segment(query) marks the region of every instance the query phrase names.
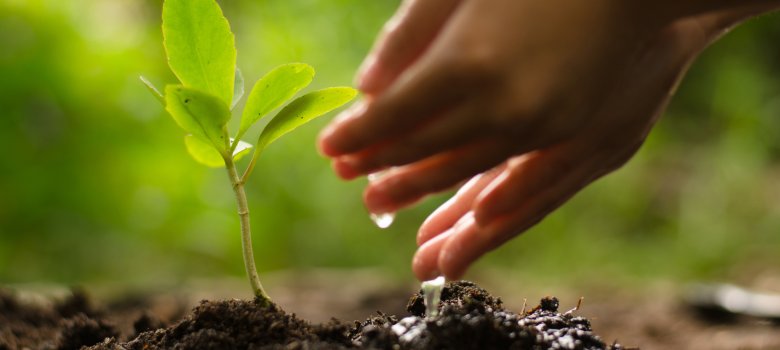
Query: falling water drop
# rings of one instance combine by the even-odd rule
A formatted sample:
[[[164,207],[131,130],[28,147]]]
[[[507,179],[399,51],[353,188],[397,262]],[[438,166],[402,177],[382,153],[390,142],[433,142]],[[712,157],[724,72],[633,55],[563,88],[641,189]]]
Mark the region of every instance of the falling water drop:
[[[431,318],[436,317],[439,313],[438,305],[440,301],[442,290],[445,283],[445,278],[441,276],[431,280],[422,282],[422,287],[424,302],[426,309],[426,317]]]
[[[374,224],[381,229],[385,229],[391,226],[395,218],[395,213],[390,213],[378,214],[370,213],[370,217]]]
[[[381,229],[385,229],[391,226],[394,221],[395,217],[395,213],[370,213],[370,217],[374,224]],[[378,180],[387,173],[387,169],[382,171],[376,172],[368,175],[368,181],[373,182]]]

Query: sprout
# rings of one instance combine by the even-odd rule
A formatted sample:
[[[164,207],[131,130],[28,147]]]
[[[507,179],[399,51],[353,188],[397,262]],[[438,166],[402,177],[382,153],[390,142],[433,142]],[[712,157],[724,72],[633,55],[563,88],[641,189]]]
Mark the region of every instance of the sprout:
[[[255,296],[268,304],[271,300],[261,285],[255,266],[252,248],[249,211],[244,186],[263,150],[280,137],[302,125],[341,106],[354,98],[358,92],[350,87],[333,87],[307,93],[284,106],[264,127],[254,147],[241,139],[251,127],[264,117],[284,104],[312,82],[315,72],[311,66],[301,63],[284,64],[274,69],[257,81],[249,94],[241,119],[239,130],[231,137],[227,125],[232,116],[232,110],[244,95],[244,78],[240,70],[236,68],[236,53],[234,35],[218,4],[213,0],[165,0],[162,12],[164,44],[169,66],[181,83],[166,86],[164,90],[157,89],[148,79],[141,77],[142,81],[162,104],[177,124],[188,133],[185,137],[186,149],[196,161],[210,167],[225,167],[236,198],[241,228],[244,264]],[[252,152],[252,157],[243,174],[239,176],[236,161]]]

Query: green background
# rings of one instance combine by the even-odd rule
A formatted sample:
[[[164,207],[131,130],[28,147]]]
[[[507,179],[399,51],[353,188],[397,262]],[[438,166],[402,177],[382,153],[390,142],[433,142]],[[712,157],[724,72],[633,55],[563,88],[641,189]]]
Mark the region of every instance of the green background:
[[[202,168],[187,156],[182,140],[183,134],[137,78],[144,74],[159,86],[176,81],[165,65],[160,26],[161,1],[117,0],[0,0],[0,284],[45,281],[72,284],[99,282],[138,284],[184,281],[196,277],[242,276],[239,230],[234,201],[224,170]],[[637,156],[626,167],[592,185],[537,227],[481,260],[468,276],[478,280],[484,271],[495,271],[515,279],[594,281],[611,277],[637,282],[660,278],[676,280],[729,279],[777,268],[780,234],[780,15],[767,15],[742,26],[705,52],[683,83],[670,108]],[[248,187],[258,269],[262,272],[293,269],[377,267],[398,280],[413,280],[409,265],[414,250],[416,227],[447,195],[437,196],[399,214],[396,225],[384,231],[373,226],[360,200],[364,180],[343,183],[332,173],[327,160],[317,154],[313,142],[329,116],[302,128],[271,146],[260,160]],[[398,5],[396,0],[250,0],[221,2],[236,34],[239,64],[249,85],[277,64],[302,61],[315,67],[318,75],[307,91],[328,86],[347,85],[378,30]]]

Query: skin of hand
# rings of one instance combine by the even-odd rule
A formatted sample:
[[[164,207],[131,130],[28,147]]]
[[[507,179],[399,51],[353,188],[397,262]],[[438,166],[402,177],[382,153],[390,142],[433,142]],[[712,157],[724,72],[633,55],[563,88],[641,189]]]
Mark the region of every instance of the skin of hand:
[[[431,194],[469,181],[424,222],[418,233],[418,248],[412,268],[421,281],[442,275],[450,279],[459,278],[476,259],[533,226],[585,186],[624,164],[640,147],[690,63],[723,30],[756,9],[713,12],[685,18],[652,17],[651,11],[639,11],[620,1],[553,0],[541,2],[509,0],[407,0],[387,26],[358,74],[358,85],[367,97],[337,118],[320,134],[320,151],[333,158],[334,170],[345,179],[389,169],[385,175],[367,186],[363,199],[371,213],[394,212]]]

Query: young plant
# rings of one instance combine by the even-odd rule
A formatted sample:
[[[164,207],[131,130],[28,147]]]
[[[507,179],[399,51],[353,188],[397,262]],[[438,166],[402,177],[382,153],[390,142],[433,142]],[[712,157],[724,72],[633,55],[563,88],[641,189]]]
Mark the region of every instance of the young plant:
[[[227,127],[232,115],[232,110],[243,96],[244,82],[240,71],[236,67],[236,52],[233,33],[216,0],[164,0],[162,16],[164,44],[170,68],[181,83],[168,85],[162,92],[141,76],[142,81],[161,102],[178,125],[188,133],[183,140],[189,153],[196,161],[211,167],[225,167],[237,201],[241,232],[244,263],[251,286],[256,297],[267,303],[271,301],[263,288],[255,267],[252,246],[249,211],[244,187],[262,151],[278,138],[313,119],[337,108],[354,98],[356,91],[348,87],[334,87],[311,92],[296,99],[281,109],[262,131],[254,147],[241,139],[251,127],[270,112],[281,106],[312,81],[314,74],[313,68],[306,64],[294,63],[279,66],[257,81],[247,99],[237,133],[231,138]],[[250,152],[254,154],[240,177],[236,162]]]

